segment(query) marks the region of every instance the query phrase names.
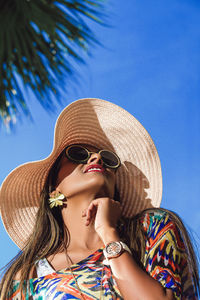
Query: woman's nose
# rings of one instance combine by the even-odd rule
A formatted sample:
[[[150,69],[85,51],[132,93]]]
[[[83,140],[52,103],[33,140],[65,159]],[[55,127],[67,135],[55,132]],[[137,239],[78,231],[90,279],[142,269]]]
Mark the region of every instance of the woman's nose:
[[[98,153],[92,153],[90,157],[91,158],[89,158],[87,163],[90,164],[90,163],[94,163],[98,164],[103,165],[103,162],[100,154]]]

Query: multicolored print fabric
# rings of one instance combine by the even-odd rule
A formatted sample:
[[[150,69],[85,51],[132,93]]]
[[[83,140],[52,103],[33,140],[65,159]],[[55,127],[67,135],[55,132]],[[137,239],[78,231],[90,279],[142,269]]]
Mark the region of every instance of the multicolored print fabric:
[[[195,296],[194,286],[187,254],[186,249],[179,230],[168,213],[167,213],[161,210],[154,212],[145,214],[143,219],[141,220],[146,236],[146,245],[144,261],[144,266],[146,270],[153,278],[161,283],[164,288],[169,288],[173,290],[175,299],[180,300],[198,300],[197,294]]]
[[[187,260],[187,256],[180,232],[170,217],[168,213],[161,211],[157,211],[153,213],[146,213],[141,221],[146,237],[146,245],[144,261],[144,266],[147,272],[155,279],[160,282],[164,288],[169,288],[173,290],[175,299],[180,300],[197,300],[197,296],[194,293],[193,284]],[[46,271],[44,271],[45,275],[29,280],[27,295],[23,299],[41,300],[46,299],[50,300],[81,299],[81,295],[74,278],[74,275],[81,290],[85,300],[89,300],[100,299],[101,288],[102,290],[102,298],[106,300],[119,300],[123,299],[118,289],[112,274],[110,266],[103,263],[104,258],[103,253],[103,249],[99,249],[91,255],[78,263],[71,266],[72,272],[68,269],[55,272],[45,259],[40,261]],[[13,289],[10,294],[9,300],[21,300],[19,290],[19,281],[14,281],[13,285]],[[47,275],[49,267],[51,269]]]
[[[30,290],[24,299],[40,300],[45,299],[51,300],[56,299],[56,300],[73,299],[82,299],[80,292],[74,279],[74,275],[85,300],[99,299],[102,292],[102,298],[107,300],[112,299],[120,300],[123,299],[120,294],[111,272],[110,266],[104,264],[103,261],[105,259],[103,253],[103,247],[94,253],[78,263],[71,266],[72,272],[68,269],[59,271],[43,276],[29,280],[29,286]],[[19,282],[15,281],[13,290],[9,299],[20,300],[19,286]],[[49,267],[44,263],[49,263],[43,259],[43,269],[45,273]]]

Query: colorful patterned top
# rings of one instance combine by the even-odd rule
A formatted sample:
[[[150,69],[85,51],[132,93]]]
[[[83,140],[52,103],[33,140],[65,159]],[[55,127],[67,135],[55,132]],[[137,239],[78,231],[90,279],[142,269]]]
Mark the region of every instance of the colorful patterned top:
[[[141,221],[146,235],[146,241],[144,262],[144,266],[147,272],[156,280],[161,283],[164,288],[169,288],[173,290],[175,299],[180,300],[198,300],[198,297],[195,293],[193,279],[191,273],[190,265],[188,261],[188,256],[186,252],[186,247],[182,239],[181,233],[178,228],[172,220],[169,214],[163,211],[158,210],[153,213],[146,213]]]
[[[57,271],[53,270],[46,259],[42,260],[37,263],[37,271],[38,277],[29,280],[29,290],[25,299],[41,300],[44,299],[52,300],[77,299],[82,299],[79,289],[77,287],[77,283],[82,292],[84,299],[88,300],[99,299],[102,291],[102,299],[113,299],[118,300],[123,299],[114,280],[110,266],[104,263],[103,249],[99,249],[92,254],[78,263],[71,266],[72,272],[68,269]],[[141,221],[146,237],[146,244],[144,262],[144,266],[147,272],[165,288],[169,288],[173,290],[175,299],[182,300],[197,300],[194,290],[192,278],[190,274],[189,264],[187,262],[187,255],[185,251],[185,247],[179,231],[177,227],[170,218],[169,214],[161,211],[157,211],[153,213],[146,213]],[[19,281],[14,281],[13,289],[10,293],[9,299],[20,300],[19,287]]]

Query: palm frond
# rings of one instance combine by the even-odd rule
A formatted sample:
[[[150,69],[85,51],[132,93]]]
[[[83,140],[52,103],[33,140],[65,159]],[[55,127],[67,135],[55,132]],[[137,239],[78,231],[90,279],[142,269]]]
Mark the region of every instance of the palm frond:
[[[74,74],[72,60],[83,63],[84,61],[80,50],[87,51],[90,45],[94,43],[98,43],[92,31],[87,24],[86,19],[88,18],[96,22],[102,23],[103,13],[103,0],[59,0],[55,1],[51,0],[0,0],[0,121],[7,126],[11,123],[15,123],[17,118],[23,113],[30,116],[31,114],[28,108],[28,100],[25,100],[22,90],[22,85],[31,89],[40,103],[45,109],[50,110],[54,108],[55,92],[57,96],[56,98],[59,102],[59,86],[63,79]]]

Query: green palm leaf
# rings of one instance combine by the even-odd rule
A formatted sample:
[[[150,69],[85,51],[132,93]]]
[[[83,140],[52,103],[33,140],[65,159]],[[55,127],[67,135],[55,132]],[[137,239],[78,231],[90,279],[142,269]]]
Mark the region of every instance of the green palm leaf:
[[[59,87],[62,80],[68,76],[73,76],[72,59],[81,63],[85,62],[80,54],[80,49],[84,50],[88,50],[88,45],[97,42],[92,32],[85,21],[86,17],[94,21],[101,23],[103,5],[101,0],[60,0],[56,1],[48,0],[0,0],[0,121],[7,125],[13,125],[22,112],[27,115],[31,116],[28,106],[22,91],[22,86],[30,88],[34,93],[36,97],[45,109],[50,110],[54,108],[54,101],[55,97],[51,97],[56,94],[56,98],[59,102]]]

